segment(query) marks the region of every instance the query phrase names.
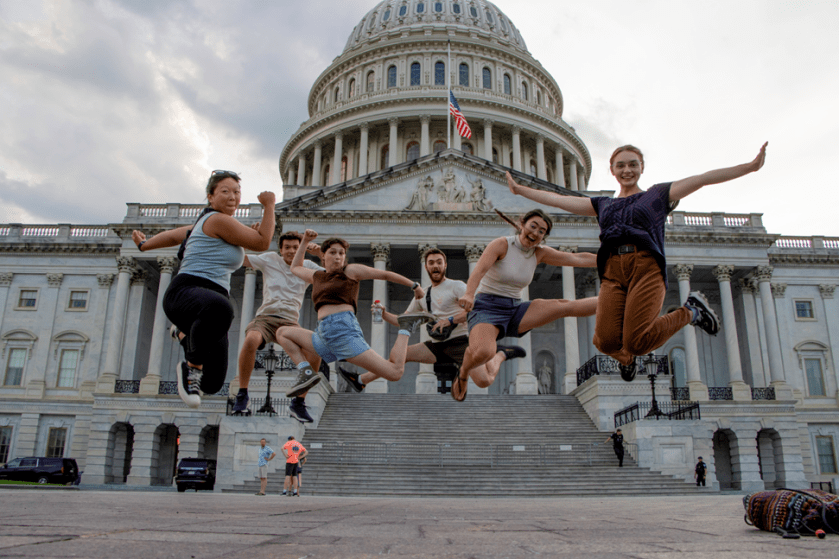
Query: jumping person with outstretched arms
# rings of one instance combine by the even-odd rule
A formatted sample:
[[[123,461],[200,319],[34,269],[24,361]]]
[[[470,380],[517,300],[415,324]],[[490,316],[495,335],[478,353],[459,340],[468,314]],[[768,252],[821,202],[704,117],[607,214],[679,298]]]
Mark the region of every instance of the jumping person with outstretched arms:
[[[669,183],[657,184],[644,191],[637,184],[644,170],[643,154],[638,148],[628,145],[617,148],[610,157],[610,171],[620,185],[620,192],[616,198],[601,197],[587,198],[537,190],[517,184],[508,171],[507,178],[510,191],[534,201],[580,215],[597,217],[601,230],[597,264],[601,285],[598,301],[594,344],[599,350],[619,361],[622,379],[630,382],[637,373],[635,358],[663,345],[672,335],[688,324],[694,325],[711,335],[716,335],[720,329],[719,321],[705,297],[700,292],[691,292],[683,307],[659,317],[667,287],[666,263],[664,253],[664,228],[667,216],[678,201],[704,186],[726,182],[759,170],[764,165],[767,142],[752,162],[708,172]]]
[[[491,242],[483,252],[467,283],[466,292],[459,300],[461,307],[468,311],[469,343],[459,373],[452,386],[452,397],[461,402],[466,396],[468,375],[470,371],[490,361],[497,353],[496,341],[506,336],[521,337],[531,330],[563,317],[585,317],[595,313],[597,298],[575,300],[543,299],[521,302],[521,290],[530,285],[537,265],[543,262],[552,266],[595,267],[595,254],[585,253],[573,254],[540,245],[552,229],[552,219],[537,208],[528,212],[521,218],[517,235],[498,238]]]

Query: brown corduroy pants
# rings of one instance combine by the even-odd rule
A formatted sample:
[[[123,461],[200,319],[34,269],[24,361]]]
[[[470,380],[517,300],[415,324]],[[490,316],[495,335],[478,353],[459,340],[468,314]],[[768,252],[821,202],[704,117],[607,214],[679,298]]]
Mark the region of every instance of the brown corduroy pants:
[[[667,289],[659,265],[649,251],[637,251],[627,254],[610,256],[606,263],[597,304],[595,332],[593,342],[597,349],[626,365],[636,356],[645,354],[661,346],[674,334],[690,322],[692,316],[689,309],[682,307],[663,316],[659,316]]]

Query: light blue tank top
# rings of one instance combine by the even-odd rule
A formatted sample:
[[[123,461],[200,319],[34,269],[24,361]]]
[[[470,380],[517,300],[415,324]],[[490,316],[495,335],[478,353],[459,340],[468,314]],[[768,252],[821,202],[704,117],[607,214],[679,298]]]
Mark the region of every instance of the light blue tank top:
[[[203,231],[204,224],[209,217],[216,214],[212,212],[198,220],[186,244],[184,256],[180,268],[180,272],[212,281],[223,287],[229,292],[231,274],[243,265],[245,250],[241,247],[232,245],[221,239],[208,236]]]

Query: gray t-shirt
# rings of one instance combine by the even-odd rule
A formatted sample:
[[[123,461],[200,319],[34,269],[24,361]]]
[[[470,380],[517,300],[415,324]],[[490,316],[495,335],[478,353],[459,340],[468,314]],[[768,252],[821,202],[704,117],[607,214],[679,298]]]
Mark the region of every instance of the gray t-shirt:
[[[248,259],[252,267],[263,273],[263,302],[255,315],[276,315],[293,322],[299,322],[299,313],[308,283],[293,274],[290,267],[277,252],[268,252],[257,255],[249,255]],[[303,267],[314,270],[324,270],[311,260],[304,260]]]

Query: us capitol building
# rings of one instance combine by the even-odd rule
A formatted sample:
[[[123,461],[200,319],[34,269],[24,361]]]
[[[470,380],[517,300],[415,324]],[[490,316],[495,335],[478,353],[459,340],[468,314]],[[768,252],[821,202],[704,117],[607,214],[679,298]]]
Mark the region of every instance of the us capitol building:
[[[519,215],[535,205],[509,193],[503,173],[510,168],[522,183],[578,196],[613,195],[588,189],[593,162],[582,138],[563,120],[564,100],[559,85],[532,56],[517,28],[496,6],[483,0],[386,0],[378,3],[353,29],[341,54],[317,78],[308,97],[308,118],[290,138],[279,157],[284,200],[275,207],[279,230],[314,229],[323,237],[342,236],[350,242],[349,260],[399,272],[429,286],[419,255],[433,245],[447,252],[449,278],[466,280],[487,242],[513,232],[492,210]],[[102,224],[0,224],[0,462],[24,456],[70,456],[78,459],[84,483],[170,484],[177,455],[219,458],[219,489],[255,475],[256,425],[267,420],[278,435],[303,435],[304,427],[289,418],[232,418],[225,415],[227,389],[191,410],[178,398],[174,383],[180,348],[167,334],[169,324],[161,309],[161,298],[178,267],[174,249],[141,254],[130,239],[133,228],[152,234],[195,222],[201,203],[131,204],[121,222]],[[667,224],[666,249],[671,280],[664,311],[677,307],[694,288],[705,292],[724,324],[721,335],[711,338],[688,327],[654,352],[662,366],[656,384],[659,400],[699,402],[701,421],[629,421],[623,428],[626,440],[637,444],[639,465],[690,479],[697,456],[705,457],[713,486],[746,490],[779,487],[804,487],[836,479],[839,436],[839,305],[834,295],[839,276],[839,238],[779,236],[766,231],[760,214],[692,213],[673,211]],[[612,430],[615,412],[634,402],[650,400],[650,382],[641,374],[632,384],[621,381],[612,362],[597,354],[591,342],[595,318],[559,320],[520,339],[530,357],[505,364],[489,394],[574,394],[601,431]],[[597,294],[597,271],[540,265],[523,298],[579,298]],[[397,329],[370,321],[369,306],[376,298],[397,313],[409,304],[410,290],[375,281],[362,283],[358,318],[374,350],[387,356]],[[233,275],[231,295],[237,314],[231,329],[228,382],[236,383],[237,344],[260,302],[262,278],[253,269],[242,269]],[[551,209],[555,227],[546,242],[560,250],[597,252],[599,230],[595,220]],[[446,390],[445,375],[428,365],[409,364],[400,383],[372,382],[369,392],[432,393]],[[447,77],[474,134],[468,141],[455,134],[447,149]],[[317,422],[333,391],[345,389],[334,374],[310,393],[306,401]],[[235,216],[248,225],[261,219],[261,206],[242,206]],[[317,317],[308,298],[301,313],[302,326],[313,329]],[[251,383],[251,397],[265,393],[265,375],[257,368]],[[292,373],[280,371],[271,388],[276,395],[292,382]],[[483,392],[470,384],[470,399]]]

